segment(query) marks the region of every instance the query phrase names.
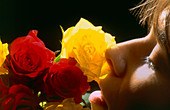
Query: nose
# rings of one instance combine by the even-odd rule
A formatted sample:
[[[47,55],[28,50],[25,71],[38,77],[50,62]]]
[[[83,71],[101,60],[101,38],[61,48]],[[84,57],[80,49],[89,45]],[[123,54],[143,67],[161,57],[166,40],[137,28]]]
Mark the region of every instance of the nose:
[[[113,72],[115,76],[119,77],[123,76],[124,70],[125,72],[126,65],[126,61],[124,57],[125,57],[124,55],[124,51],[120,48],[118,44],[117,45],[110,48],[106,50],[105,57],[106,55],[107,62],[108,62],[110,67],[112,71],[112,74]]]
[[[155,39],[152,35],[152,33],[151,32],[148,36],[141,38],[130,40],[125,42],[119,43],[112,47],[107,49],[105,55],[107,60],[109,64],[113,74],[117,77],[123,77],[128,69],[130,68],[130,65],[138,64],[140,61],[145,59],[151,52],[153,48],[156,44],[156,40]]]

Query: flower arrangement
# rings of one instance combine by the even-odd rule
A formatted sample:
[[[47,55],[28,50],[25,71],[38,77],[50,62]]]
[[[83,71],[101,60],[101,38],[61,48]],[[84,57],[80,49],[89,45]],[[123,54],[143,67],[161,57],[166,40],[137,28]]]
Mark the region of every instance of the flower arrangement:
[[[19,109],[26,110],[24,109],[33,110],[90,110],[86,107],[84,107],[79,103],[83,102],[82,97],[90,88],[89,82],[94,80],[98,82],[100,79],[105,77],[110,71],[110,69],[106,61],[105,56],[105,50],[110,47],[115,45],[115,39],[110,34],[103,31],[101,26],[96,27],[88,21],[82,18],[81,18],[75,27],[71,27],[64,31],[61,26],[63,34],[61,53],[56,57],[54,52],[45,47],[45,44],[37,37],[38,31],[34,30],[30,31],[27,36],[17,38],[11,43],[9,48],[7,43],[3,44],[0,40],[0,54],[1,52],[0,61],[0,110],[14,110]]]

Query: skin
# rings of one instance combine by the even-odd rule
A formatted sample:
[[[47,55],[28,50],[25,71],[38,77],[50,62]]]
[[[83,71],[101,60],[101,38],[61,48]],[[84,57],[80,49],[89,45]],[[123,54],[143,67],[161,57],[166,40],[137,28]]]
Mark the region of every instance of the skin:
[[[152,27],[148,35],[142,38],[132,40],[120,43],[118,43],[116,47],[109,48],[106,52],[106,58],[109,64],[112,71],[106,78],[101,80],[99,85],[102,91],[97,91],[91,94],[90,99],[92,106],[92,110],[170,110],[170,62],[168,58],[168,53],[157,41]],[[145,57],[149,57],[152,62],[155,66],[155,69],[150,68],[148,64],[145,63]],[[159,28],[164,28],[163,20],[166,20],[160,17],[159,22]],[[168,37],[170,36],[165,36]]]

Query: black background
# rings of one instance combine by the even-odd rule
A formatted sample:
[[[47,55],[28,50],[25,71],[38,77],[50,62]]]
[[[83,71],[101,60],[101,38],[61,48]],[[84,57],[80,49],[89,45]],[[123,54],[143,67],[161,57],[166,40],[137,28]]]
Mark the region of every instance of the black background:
[[[88,20],[96,26],[102,26],[104,31],[110,33],[116,37],[116,41],[119,42],[139,37],[145,36],[147,33],[146,27],[142,27],[138,22],[139,21],[136,16],[134,16],[132,12],[129,11],[129,9],[137,5],[141,0],[111,0],[113,1],[105,0],[95,0],[91,1],[85,0],[57,0],[53,1],[49,0],[44,1],[42,0],[0,0],[0,37],[3,42],[11,43],[15,38],[27,35],[30,30],[35,29],[39,31],[38,36],[46,45],[50,49],[54,51],[61,48],[60,42],[62,35],[61,30],[59,25],[61,25],[65,30],[70,27],[75,25],[79,20],[82,17]]]

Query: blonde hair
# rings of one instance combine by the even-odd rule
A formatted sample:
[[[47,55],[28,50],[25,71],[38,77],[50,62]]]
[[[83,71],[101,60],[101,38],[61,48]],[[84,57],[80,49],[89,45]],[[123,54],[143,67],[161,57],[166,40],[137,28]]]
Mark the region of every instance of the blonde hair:
[[[168,41],[169,31],[168,32],[169,28],[170,12],[170,8],[168,8],[170,5],[170,1],[168,0],[142,0],[137,6],[129,10],[133,10],[137,11],[137,14],[140,20],[139,23],[141,23],[143,25],[148,24],[149,30],[152,27],[153,28],[154,36],[156,36],[157,39],[160,44],[168,51],[167,47],[168,48],[170,48],[170,44],[169,44],[170,42]],[[160,17],[161,13],[167,8],[168,15],[167,13],[165,19],[165,23],[162,29],[161,27],[160,29],[159,22]],[[168,52],[169,53],[170,55],[170,52]]]
[[[135,7],[130,9],[130,10],[134,10],[136,11],[137,9],[137,14],[140,20],[139,23],[145,25],[146,21],[149,26],[151,26],[154,22],[158,21],[158,17],[159,15],[163,10],[164,9],[170,5],[170,1],[168,0],[143,0]]]

